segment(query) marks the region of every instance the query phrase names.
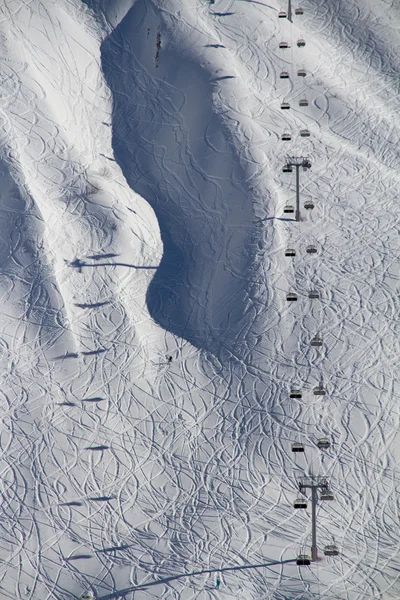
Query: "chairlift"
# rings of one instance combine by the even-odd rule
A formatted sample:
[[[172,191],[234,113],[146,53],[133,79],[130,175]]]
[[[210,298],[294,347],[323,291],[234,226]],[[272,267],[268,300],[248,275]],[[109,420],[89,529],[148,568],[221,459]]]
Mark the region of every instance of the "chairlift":
[[[297,42],[297,46],[299,47],[303,47],[307,44],[306,43],[304,39],[299,39]]]
[[[279,48],[281,49],[285,49],[289,48],[289,44],[286,42],[280,42],[279,44]]]
[[[292,388],[289,395],[290,398],[299,399],[303,398],[302,397],[302,391],[296,388]]]
[[[313,347],[320,347],[324,344],[323,343],[322,339],[318,337],[315,337],[311,339],[310,344]]]
[[[315,290],[311,290],[308,295],[309,298],[312,299],[319,299],[320,297],[320,296],[319,292]]]
[[[302,554],[298,556],[296,560],[296,565],[301,566],[309,566],[311,563],[310,557],[308,555],[304,555]]]
[[[289,79],[289,73],[287,72],[281,72],[280,75],[280,79]]]
[[[305,171],[309,168],[310,170],[311,166],[311,163],[309,159],[305,159],[302,164],[303,170]]]
[[[337,556],[339,555],[339,551],[336,545],[334,544],[329,545],[325,546],[324,551],[324,555],[327,556]]]
[[[300,136],[303,137],[310,137],[310,135],[311,135],[309,130],[305,129],[300,131]]]
[[[282,172],[287,173],[291,173],[293,170],[291,165],[285,165],[282,170]]]
[[[287,110],[290,109],[290,104],[286,102],[283,102],[281,105],[281,109],[283,110]]]
[[[286,205],[283,210],[284,213],[287,214],[291,214],[295,212],[294,207],[290,205]]]
[[[304,453],[305,449],[303,444],[301,443],[296,442],[292,444],[292,452],[297,453]]]
[[[300,7],[295,9],[295,15],[300,16],[298,15],[302,15],[304,14],[304,10]]]
[[[317,253],[317,249],[314,245],[310,245],[306,247],[306,252],[309,254],[315,254]]]
[[[307,73],[305,69],[300,69],[297,71],[297,75],[300,77],[306,77]]]
[[[289,141],[293,138],[291,138],[291,134],[287,133],[283,133],[281,137],[281,140],[284,141]]]
[[[323,490],[320,494],[320,500],[323,501],[333,501],[334,499],[334,497],[332,493],[329,489],[325,489],[327,490]]]
[[[308,210],[310,210],[314,209],[314,205],[315,206],[313,202],[311,201],[306,201],[304,204],[304,208]]]
[[[326,391],[322,385],[318,386],[313,389],[313,394],[316,396],[322,396],[326,395]]]
[[[286,300],[289,302],[293,301],[297,301],[298,298],[296,294],[292,293],[288,293],[286,296]]]
[[[296,509],[307,509],[308,504],[306,500],[306,499],[301,498],[297,498],[294,502],[293,507]]]
[[[289,257],[293,257],[297,254],[296,253],[295,249],[289,248],[285,250],[285,256]]]
[[[329,449],[330,445],[330,442],[328,438],[319,438],[317,442],[317,447],[322,450],[324,450]]]
[[[299,104],[300,107],[304,107],[309,105],[309,103],[307,99],[303,98],[304,99],[300,99]]]
[[[285,11],[281,11],[278,13],[278,17],[281,18],[287,18],[287,13]]]

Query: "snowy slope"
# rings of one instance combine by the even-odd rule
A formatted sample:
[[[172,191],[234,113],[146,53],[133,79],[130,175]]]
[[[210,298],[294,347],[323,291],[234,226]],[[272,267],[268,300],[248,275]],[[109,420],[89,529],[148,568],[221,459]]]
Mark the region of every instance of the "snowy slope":
[[[398,525],[400,387],[396,367],[399,345],[398,187],[400,6],[393,0],[306,0],[292,21],[277,18],[285,3],[247,0],[10,0],[0,6],[1,48],[0,262],[1,312],[1,473],[0,598],[66,599],[92,594],[99,600],[164,598],[168,600],[396,599],[400,595]],[[298,568],[293,559],[310,551],[311,512],[293,509],[299,476],[327,476],[336,500],[318,503],[318,562]],[[301,222],[283,210],[295,202],[295,173],[282,173],[287,156],[308,156],[313,167],[300,173]],[[325,558],[322,547],[336,542],[340,556]],[[324,453],[315,446],[320,437],[329,437],[332,446]],[[305,442],[304,456],[291,452],[292,442]],[[302,389],[302,399],[289,398],[291,387]],[[312,394],[317,385],[324,385],[325,397]],[[297,293],[298,302],[286,302],[287,292]],[[309,345],[315,336],[322,338],[321,348]],[[319,290],[320,299],[309,299],[311,289]],[[294,248],[297,256],[285,257],[286,248]],[[306,200],[314,202],[314,210],[304,210]]]

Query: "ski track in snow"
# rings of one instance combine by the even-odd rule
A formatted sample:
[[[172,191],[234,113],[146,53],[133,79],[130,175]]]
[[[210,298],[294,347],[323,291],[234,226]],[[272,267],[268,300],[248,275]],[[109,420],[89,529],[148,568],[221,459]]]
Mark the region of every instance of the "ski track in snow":
[[[59,0],[10,0],[1,6],[0,203],[0,254],[1,475],[0,598],[74,599],[91,589],[97,599],[257,600],[391,600],[399,597],[398,503],[399,379],[397,374],[399,270],[398,161],[400,132],[398,67],[400,9],[392,0],[303,0],[304,15],[278,20],[279,2],[248,0]],[[310,551],[311,512],[293,510],[297,479],[307,474],[328,477],[336,501],[318,504],[319,561],[306,568],[283,562]],[[285,205],[295,203],[295,173],[282,173],[287,156],[309,156],[313,168],[300,173],[302,222],[282,213]],[[340,556],[324,558],[322,548],[335,540]],[[269,563],[273,566],[217,573],[219,569]],[[332,442],[328,451],[317,450],[316,439],[327,436]],[[292,442],[305,442],[304,456],[291,452]],[[302,388],[302,399],[289,398],[290,387]],[[326,388],[326,397],[312,395],[318,383]],[[319,289],[320,299],[308,299],[310,289]],[[287,292],[296,292],[298,302],[286,302]],[[322,347],[309,345],[314,336],[322,337]],[[305,199],[315,202],[313,211],[303,209]],[[284,257],[286,248],[295,248],[296,257]],[[308,245],[315,245],[317,254],[307,254]]]

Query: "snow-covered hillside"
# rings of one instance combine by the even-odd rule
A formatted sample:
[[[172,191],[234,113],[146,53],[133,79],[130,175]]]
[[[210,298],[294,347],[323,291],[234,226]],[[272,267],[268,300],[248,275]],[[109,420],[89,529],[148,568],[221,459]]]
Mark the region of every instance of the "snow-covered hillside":
[[[399,253],[400,5],[396,0],[246,0],[9,0],[0,5],[1,120],[0,255],[0,419],[0,598],[128,600],[392,600],[400,597],[399,494],[400,417],[399,344]],[[294,510],[299,477],[326,477],[335,501],[317,503],[318,560],[305,567],[296,565],[296,556],[311,553],[311,510]],[[312,168],[299,169],[300,221],[295,221],[296,171],[282,168],[307,158]],[[335,544],[340,555],[327,558],[322,549]],[[305,453],[291,451],[294,443],[305,445]],[[328,450],[317,447],[322,438],[330,441]],[[289,8],[289,19],[277,17]]]

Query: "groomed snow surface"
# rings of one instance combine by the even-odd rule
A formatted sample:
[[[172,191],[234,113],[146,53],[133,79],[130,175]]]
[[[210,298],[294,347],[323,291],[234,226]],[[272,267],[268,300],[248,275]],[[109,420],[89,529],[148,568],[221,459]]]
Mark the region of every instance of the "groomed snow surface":
[[[124,600],[387,600],[400,598],[399,494],[400,488],[399,273],[400,4],[392,0],[292,0],[292,20],[277,17],[287,0],[74,0],[9,0],[1,3],[0,365],[0,493],[0,599]],[[296,556],[311,553],[311,510],[294,510],[298,477],[325,476],[336,499],[317,503],[319,560],[308,566],[296,566]],[[301,221],[283,209],[295,205],[296,173],[282,173],[288,156],[309,158],[312,169],[299,170]],[[336,544],[338,557],[324,557],[323,547]],[[305,444],[305,454],[291,452],[294,441]],[[320,437],[331,441],[327,451],[316,447]],[[302,398],[290,398],[291,387],[301,390]],[[323,397],[312,392],[320,384],[326,392]],[[287,293],[297,294],[297,301],[287,302]],[[318,290],[320,297],[309,299],[310,290]],[[317,336],[323,345],[310,345]]]

